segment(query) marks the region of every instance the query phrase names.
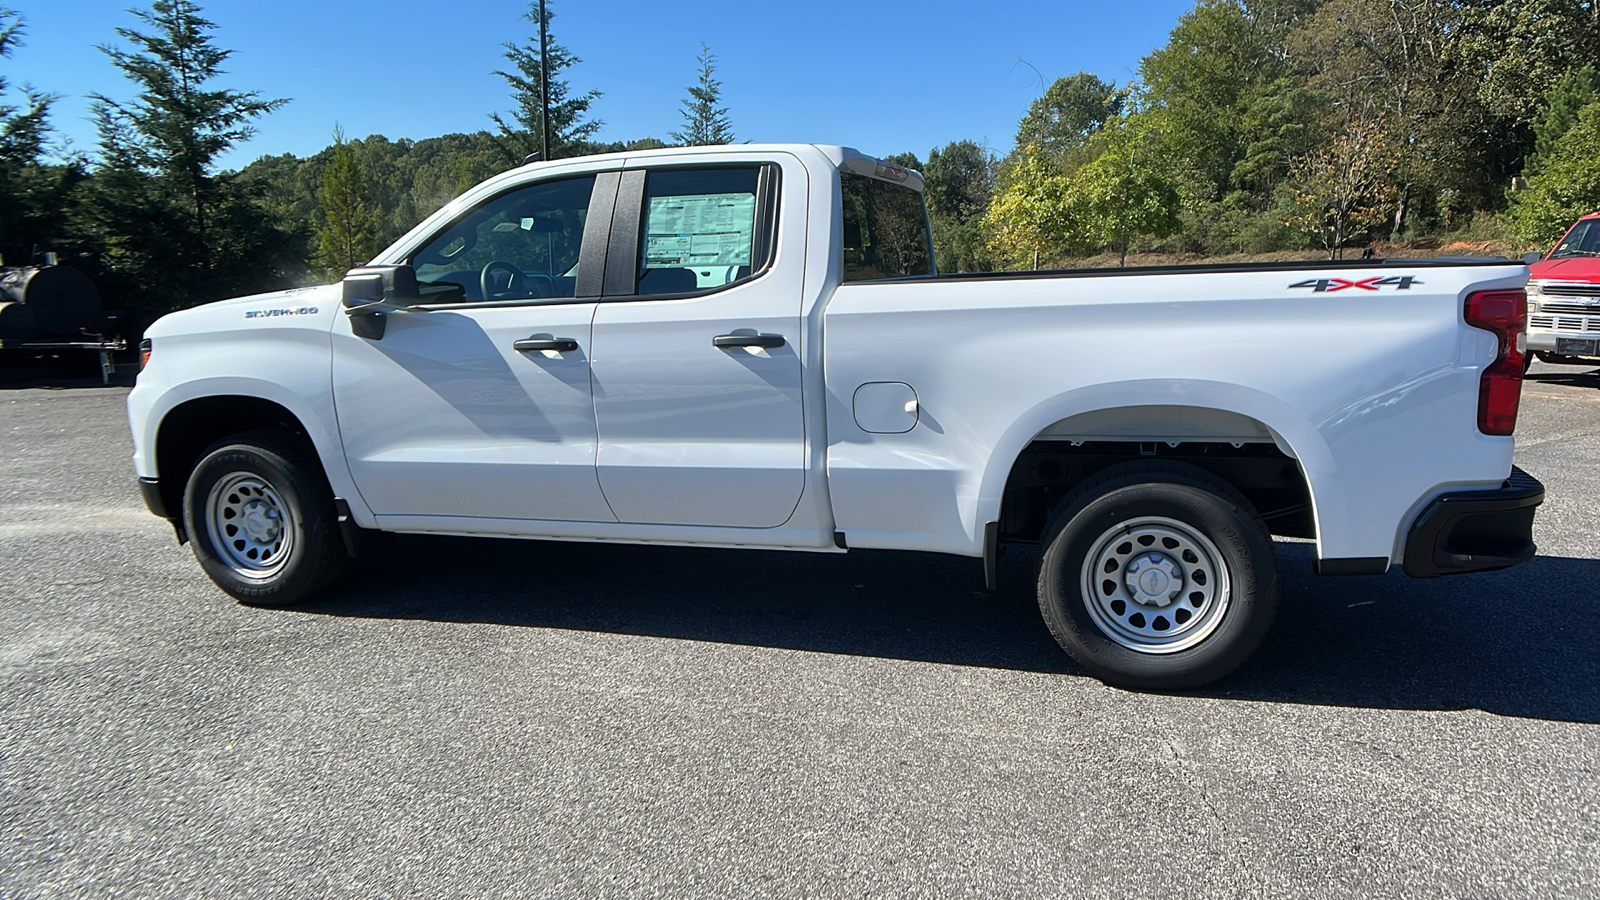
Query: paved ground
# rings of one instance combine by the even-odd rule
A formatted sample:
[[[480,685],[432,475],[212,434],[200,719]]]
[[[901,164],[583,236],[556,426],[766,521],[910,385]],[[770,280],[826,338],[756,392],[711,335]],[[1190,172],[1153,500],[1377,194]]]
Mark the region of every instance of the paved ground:
[[[1286,571],[1282,616],[1266,650],[1231,680],[1192,696],[1130,694],[1076,674],[1053,646],[1031,603],[1026,559],[1007,560],[1004,591],[986,594],[975,562],[909,554],[860,552],[841,557],[411,538],[396,541],[391,560],[318,606],[291,612],[242,608],[210,586],[164,524],[143,512],[133,487],[121,389],[0,389],[0,897],[993,896],[1139,897],[1581,897],[1600,883],[1600,375],[1588,369],[1538,366],[1526,392],[1518,461],[1550,486],[1537,528],[1542,557],[1512,572],[1424,582],[1398,577],[1315,579],[1303,544],[1279,544]]]

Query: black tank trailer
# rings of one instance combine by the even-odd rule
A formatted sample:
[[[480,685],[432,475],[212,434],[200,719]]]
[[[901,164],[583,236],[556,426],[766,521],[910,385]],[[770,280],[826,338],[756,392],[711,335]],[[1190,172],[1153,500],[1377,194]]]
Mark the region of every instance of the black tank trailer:
[[[37,357],[68,350],[99,352],[103,380],[109,382],[113,369],[113,352],[127,348],[122,338],[106,339],[106,316],[102,309],[100,294],[91,279],[75,269],[55,264],[54,254],[45,254],[45,264],[38,266],[0,266],[0,350],[26,351]]]

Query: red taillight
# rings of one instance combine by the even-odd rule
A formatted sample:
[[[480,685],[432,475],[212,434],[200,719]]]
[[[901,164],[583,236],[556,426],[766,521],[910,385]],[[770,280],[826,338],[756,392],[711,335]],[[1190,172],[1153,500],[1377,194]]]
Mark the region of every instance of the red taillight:
[[[1465,320],[1469,325],[1492,332],[1498,337],[1498,353],[1496,359],[1484,370],[1480,382],[1478,429],[1486,435],[1511,435],[1514,430],[1519,406],[1525,354],[1523,338],[1526,328],[1526,294],[1520,290],[1494,290],[1473,293],[1468,296],[1465,305]]]

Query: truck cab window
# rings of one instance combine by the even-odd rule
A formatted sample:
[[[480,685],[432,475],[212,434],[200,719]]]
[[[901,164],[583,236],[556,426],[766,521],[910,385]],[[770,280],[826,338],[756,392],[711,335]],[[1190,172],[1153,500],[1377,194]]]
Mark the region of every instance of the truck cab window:
[[[762,166],[650,171],[645,186],[636,294],[643,295],[673,294],[709,290],[749,278],[760,271],[764,260],[759,258],[767,242],[759,232],[770,217],[759,208],[765,197],[761,188]]]
[[[565,298],[575,297],[577,268],[587,212],[595,178],[589,175],[526,186],[494,197],[452,222],[410,258],[424,293],[438,296],[436,302]]]
[[[934,274],[930,232],[921,194],[911,188],[855,173],[841,172],[843,212],[843,280],[847,282]]]

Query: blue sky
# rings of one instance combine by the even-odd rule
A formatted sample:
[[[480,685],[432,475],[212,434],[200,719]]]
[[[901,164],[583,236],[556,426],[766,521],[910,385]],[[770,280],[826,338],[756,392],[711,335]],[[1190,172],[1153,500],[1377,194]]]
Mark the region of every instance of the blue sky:
[[[1121,84],[1133,77],[1142,56],[1159,45],[1194,0],[1141,0],[1132,3],[1038,2],[929,3],[901,6],[862,3],[662,2],[549,0],[555,37],[583,61],[567,73],[574,88],[604,91],[593,110],[604,140],[661,137],[681,127],[680,103],[697,74],[696,57],[703,40],[716,55],[726,103],[738,140],[840,143],[880,156],[909,149],[924,158],[930,148],[963,138],[985,142],[999,153],[1009,150],[1018,120],[1041,89],[1035,66],[1047,80],[1084,69]],[[343,2],[217,0],[201,5],[218,45],[234,51],[218,84],[292,101],[258,123],[258,135],[219,160],[232,169],[268,154],[310,155],[328,145],[336,122],[351,136],[424,137],[489,128],[488,113],[510,109],[507,85],[491,71],[505,66],[502,43],[525,41],[536,33],[518,0]],[[52,122],[82,152],[96,149],[86,95],[92,92],[129,100],[133,88],[94,45],[122,42],[113,29],[135,25],[128,0],[0,0],[24,14],[28,34],[0,69],[15,86],[25,82],[61,95]]]

